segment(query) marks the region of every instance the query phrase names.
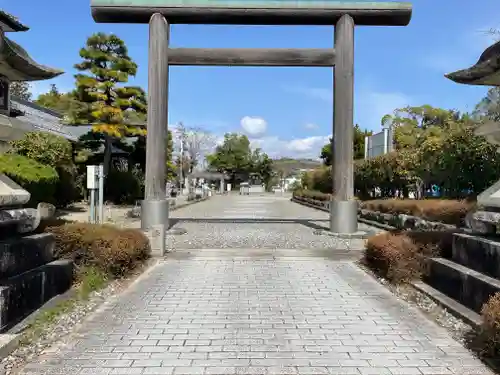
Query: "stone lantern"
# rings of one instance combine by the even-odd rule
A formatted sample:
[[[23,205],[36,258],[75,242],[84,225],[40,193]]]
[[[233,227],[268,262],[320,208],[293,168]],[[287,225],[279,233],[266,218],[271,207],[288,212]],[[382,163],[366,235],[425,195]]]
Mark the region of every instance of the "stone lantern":
[[[55,237],[50,233],[32,234],[41,221],[53,215],[55,210],[53,205],[41,202],[34,208],[30,201],[31,194],[7,176],[0,172],[0,247],[1,251],[0,268],[0,333],[3,333],[54,296],[64,292],[71,286],[73,271],[72,260],[54,260]],[[36,63],[21,46],[6,37],[5,33],[29,30],[14,17],[0,10],[0,145],[6,144],[22,131],[23,122],[15,118],[24,114],[18,108],[12,108],[9,87],[12,81],[32,81],[49,79],[57,76],[63,72]]]

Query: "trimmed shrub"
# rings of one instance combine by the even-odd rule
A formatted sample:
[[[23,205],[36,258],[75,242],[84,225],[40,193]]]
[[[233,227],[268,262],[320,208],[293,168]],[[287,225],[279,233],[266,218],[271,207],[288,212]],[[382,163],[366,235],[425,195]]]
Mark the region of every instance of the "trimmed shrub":
[[[111,277],[115,278],[123,276],[140,264],[150,256],[150,249],[149,240],[141,231],[133,229],[123,229],[110,225],[104,225],[84,223],[68,223],[63,225],[51,226],[46,226],[45,231],[55,234],[56,240],[56,247],[54,253],[56,258],[73,259],[77,268],[86,267],[95,267]]]
[[[394,283],[399,283],[419,278],[425,272],[426,266],[426,260],[430,257],[441,254],[451,242],[451,232],[386,232],[370,237],[367,242],[363,262],[379,276],[384,278]]]
[[[491,297],[487,303],[482,307],[481,313],[483,321],[481,329],[481,336],[485,345],[483,348],[486,355],[491,358],[500,358],[500,293],[497,293]]]
[[[378,211],[383,213],[398,214],[405,214],[420,217],[427,220],[445,223],[455,225],[462,223],[467,213],[475,208],[475,202],[464,200],[450,200],[428,199],[421,200],[407,199],[384,199],[380,200],[372,200],[361,202],[361,208],[373,211]]]
[[[317,191],[309,190],[304,190],[300,189],[293,192],[293,196],[297,198],[309,199],[313,200],[324,201],[329,201],[331,198],[331,194],[328,194]]]
[[[71,142],[60,136],[45,132],[28,132],[22,139],[10,142],[11,148],[8,153],[25,156],[42,164],[50,166],[55,168],[58,174],[59,179],[57,183],[55,195],[56,198],[54,203],[59,207],[63,207],[76,201],[82,197],[82,190],[78,183],[78,172],[73,160],[73,148]]]
[[[22,139],[10,142],[11,149],[8,153],[12,153],[25,156],[42,164],[55,167],[60,165],[72,163],[72,146],[70,142],[63,137],[46,132],[35,131],[37,132],[27,132]]]
[[[53,167],[41,164],[25,156],[10,154],[0,154],[0,172],[5,174],[29,192],[31,193],[31,198],[27,206],[35,206],[40,202],[55,203],[55,197],[56,187],[59,180],[57,172]]]
[[[362,209],[397,215],[398,214],[404,214],[419,217],[431,221],[439,222],[452,225],[459,225],[463,223],[467,213],[475,209],[476,205],[475,201],[465,200],[456,200],[426,199],[422,200],[408,199],[381,199],[375,200],[361,201],[359,207]],[[311,203],[314,201],[327,201],[331,199],[331,194],[328,194],[312,190],[297,190],[292,193],[294,197],[303,199]]]
[[[408,237],[403,234],[383,233],[372,237],[367,242],[364,257],[365,264],[374,271],[377,275],[395,283],[407,281],[417,276],[420,270],[420,266],[418,258],[418,246]]]

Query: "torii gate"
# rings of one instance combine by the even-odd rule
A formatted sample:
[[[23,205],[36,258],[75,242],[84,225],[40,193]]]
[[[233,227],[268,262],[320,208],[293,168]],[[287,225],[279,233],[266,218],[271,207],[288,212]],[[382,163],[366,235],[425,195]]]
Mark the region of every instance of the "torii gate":
[[[333,199],[330,205],[330,230],[336,233],[353,234],[357,232],[357,203],[354,197],[353,164],[354,43],[354,25],[385,26],[405,26],[409,24],[412,12],[412,4],[400,2],[313,0],[276,0],[272,1],[252,0],[91,0],[92,16],[97,23],[149,23],[148,106],[146,160],[145,198],[142,204],[141,224],[143,229],[164,225],[168,227],[168,202],[165,196],[165,150],[168,119],[168,73],[170,65],[251,66],[279,66],[334,67],[334,76],[333,161]],[[169,24],[292,25],[335,25],[335,46],[329,49],[243,49],[169,48]]]

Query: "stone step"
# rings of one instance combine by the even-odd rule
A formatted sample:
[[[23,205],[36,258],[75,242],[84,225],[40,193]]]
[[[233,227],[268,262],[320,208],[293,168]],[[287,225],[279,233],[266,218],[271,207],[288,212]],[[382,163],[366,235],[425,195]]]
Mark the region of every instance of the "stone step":
[[[34,234],[21,237],[16,237],[0,241],[0,281],[41,266],[52,261],[55,244],[55,239],[53,235],[49,233],[43,233],[39,234]]]
[[[462,320],[466,323],[475,328],[480,328],[482,321],[481,315],[475,312],[431,286],[420,281],[413,281],[412,286],[422,293],[423,293],[429,297],[435,302],[446,309],[450,313],[454,316]]]
[[[70,288],[72,284],[73,274],[73,262],[70,260],[57,260],[8,279],[0,283],[0,332],[4,332],[18,322],[40,307],[46,302],[55,296],[64,292]]]
[[[455,233],[453,236],[453,241],[451,259],[455,262],[479,272],[483,273],[494,278],[500,279],[500,242],[491,239],[460,233]]]
[[[447,259],[441,258],[431,258],[428,264],[428,271],[424,279],[426,283],[458,302],[469,308],[479,314],[483,305],[491,296],[500,291],[500,281]]]

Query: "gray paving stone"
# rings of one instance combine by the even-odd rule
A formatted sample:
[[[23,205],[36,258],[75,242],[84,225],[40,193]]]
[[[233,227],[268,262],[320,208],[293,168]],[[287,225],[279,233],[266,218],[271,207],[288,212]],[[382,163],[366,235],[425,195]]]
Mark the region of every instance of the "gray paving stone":
[[[149,375],[193,374],[214,375],[342,374],[351,375],[391,374],[395,375],[492,374],[487,368],[439,327],[415,309],[398,300],[386,289],[358,268],[354,263],[329,257],[298,254],[304,249],[321,249],[338,245],[335,239],[313,235],[310,224],[325,225],[326,214],[273,197],[241,197],[218,198],[179,210],[174,214],[187,218],[223,218],[223,223],[200,222],[193,220],[176,224],[189,229],[186,237],[176,239],[175,244],[187,254],[183,257],[170,256],[116,301],[111,303],[81,329],[84,334],[77,342],[49,355],[51,360],[40,364],[35,359],[23,370],[22,375],[62,374]],[[246,216],[256,219],[261,216],[284,220],[284,223],[231,223],[228,219]],[[297,249],[287,255],[273,257],[267,255],[276,248]],[[200,248],[227,248],[225,252],[194,250],[188,255],[187,250]],[[261,248],[261,254],[244,249]],[[302,222],[291,222],[297,217]]]

